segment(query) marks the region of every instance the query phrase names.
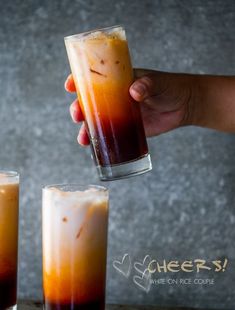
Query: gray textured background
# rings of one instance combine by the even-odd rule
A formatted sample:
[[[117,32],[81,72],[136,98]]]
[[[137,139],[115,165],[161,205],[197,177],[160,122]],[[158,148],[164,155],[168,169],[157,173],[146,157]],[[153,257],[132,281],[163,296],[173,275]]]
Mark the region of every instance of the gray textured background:
[[[76,142],[77,127],[70,120],[68,109],[73,96],[65,93],[63,86],[69,68],[63,41],[63,36],[122,22],[126,28],[135,66],[155,68],[162,70],[219,74],[235,74],[235,0],[226,0],[112,1],[108,0],[46,1],[1,1],[0,16],[0,167],[18,170],[21,174],[20,247],[19,297],[41,298],[41,188],[43,184],[63,182],[98,183],[95,169],[90,158],[90,150],[79,147]],[[235,257],[235,160],[235,136],[204,129],[188,127],[148,140],[154,168],[150,174],[108,184],[111,194],[107,299],[111,302],[201,306],[222,309],[222,307],[235,308],[235,268],[232,268]],[[112,260],[121,258],[126,251],[140,260],[147,254],[164,258],[230,258],[226,272],[219,274],[215,286],[154,286],[148,294],[137,288],[130,279],[125,279],[112,268]]]

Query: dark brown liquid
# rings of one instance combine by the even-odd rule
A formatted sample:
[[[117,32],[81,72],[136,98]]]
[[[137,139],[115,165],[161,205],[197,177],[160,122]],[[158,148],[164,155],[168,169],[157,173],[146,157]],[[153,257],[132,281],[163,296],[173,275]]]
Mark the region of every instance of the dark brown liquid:
[[[10,277],[5,276],[1,278],[0,279],[0,310],[3,310],[16,304],[17,284],[16,275],[12,275],[14,276],[8,276]]]
[[[59,303],[51,303],[47,301],[43,303],[45,304],[44,309],[49,310],[104,310],[105,308],[104,302],[102,301],[92,302],[84,304],[74,303],[63,304]]]
[[[95,126],[95,132],[92,138],[92,148],[93,154],[96,159],[98,164],[102,166],[106,166],[124,163],[132,161],[142,157],[148,153],[148,148],[147,144],[143,125],[140,112],[138,107],[134,107],[138,103],[132,103],[133,107],[129,114],[124,116],[126,117],[121,120],[112,118],[108,119],[99,119],[99,124]]]

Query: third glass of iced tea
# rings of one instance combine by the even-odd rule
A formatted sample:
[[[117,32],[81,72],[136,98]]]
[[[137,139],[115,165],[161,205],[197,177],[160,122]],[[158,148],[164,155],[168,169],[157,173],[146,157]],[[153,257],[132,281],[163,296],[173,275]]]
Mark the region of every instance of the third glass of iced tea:
[[[75,83],[78,97],[91,143],[92,152],[98,171],[101,180],[112,180],[140,174],[151,170],[151,162],[145,135],[139,104],[132,99],[129,93],[129,88],[134,79],[130,56],[125,31],[122,26],[115,26],[70,36],[65,38],[65,42],[72,73]]]

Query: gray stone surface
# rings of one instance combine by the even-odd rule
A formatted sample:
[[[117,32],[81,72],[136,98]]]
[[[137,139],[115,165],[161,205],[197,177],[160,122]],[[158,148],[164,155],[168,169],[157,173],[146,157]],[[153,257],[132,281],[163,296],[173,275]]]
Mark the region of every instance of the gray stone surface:
[[[0,44],[0,167],[18,170],[21,174],[20,247],[19,296],[26,298],[41,298],[41,188],[44,184],[64,182],[99,183],[95,170],[90,158],[90,150],[79,147],[76,142],[77,126],[71,122],[68,110],[70,101],[75,97],[65,93],[63,86],[69,68],[63,41],[63,36],[95,28],[121,23],[126,27],[135,66],[155,68],[162,70],[219,74],[234,74],[235,68],[235,1],[224,0],[114,1],[106,0],[48,1],[44,0],[26,1],[1,1]],[[235,136],[210,130],[188,127],[148,140],[154,167],[152,172],[143,176],[108,184],[111,193],[107,298],[108,302],[135,304],[157,304],[165,306],[185,305],[190,307],[235,308],[234,290],[235,272],[233,261],[235,257],[235,196]],[[160,259],[229,258],[229,263],[225,272],[208,274],[208,278],[214,278],[217,282],[211,286],[195,285],[166,285],[152,286],[148,294],[133,284],[133,273],[127,280],[111,266],[113,261],[122,257],[125,252],[140,261],[147,254]]]

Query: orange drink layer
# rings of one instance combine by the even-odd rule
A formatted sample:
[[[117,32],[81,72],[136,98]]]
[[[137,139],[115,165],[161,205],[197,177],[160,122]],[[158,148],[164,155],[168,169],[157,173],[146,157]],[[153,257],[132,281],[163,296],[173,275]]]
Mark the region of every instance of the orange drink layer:
[[[74,187],[54,186],[56,187],[48,187],[43,190],[43,279],[44,303],[46,309],[92,309],[103,310],[105,303],[106,254],[107,248],[108,204],[108,194],[106,189],[99,187],[90,187],[84,190],[79,190]]]
[[[17,268],[18,246],[18,214],[19,192],[19,178],[17,173],[11,172],[0,172],[0,309],[9,309],[16,305],[17,293]]]
[[[72,72],[76,87],[78,97],[86,122],[87,130],[90,137],[93,156],[97,165],[102,172],[107,172],[107,169],[102,171],[102,167],[112,167],[129,163],[148,156],[148,149],[139,104],[133,101],[129,93],[129,88],[134,79],[127,41],[122,27],[115,27],[89,33],[88,34],[73,36],[65,38],[65,42]],[[122,175],[116,175],[117,179]],[[115,173],[111,177],[115,178]]]

